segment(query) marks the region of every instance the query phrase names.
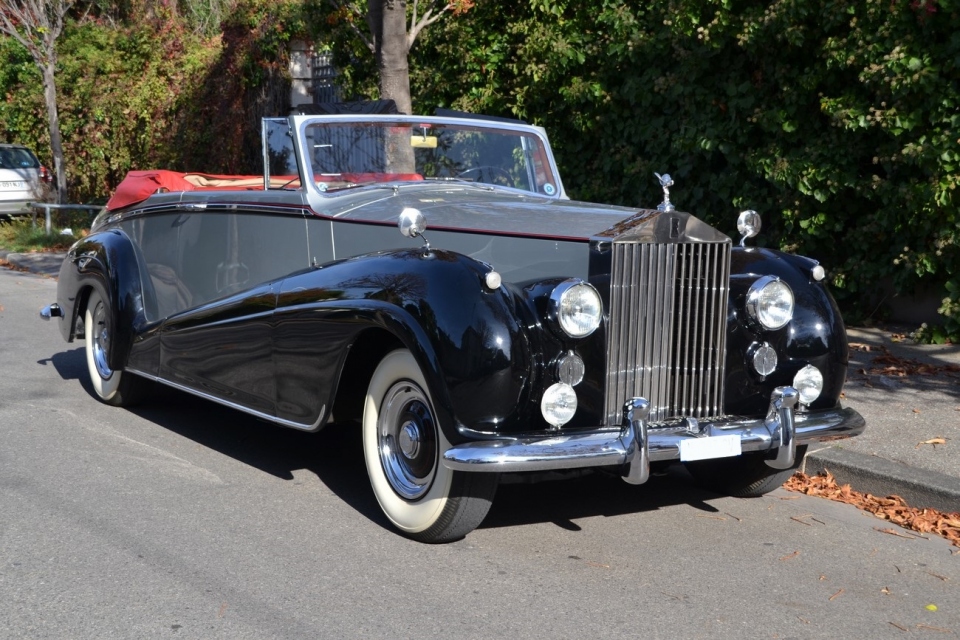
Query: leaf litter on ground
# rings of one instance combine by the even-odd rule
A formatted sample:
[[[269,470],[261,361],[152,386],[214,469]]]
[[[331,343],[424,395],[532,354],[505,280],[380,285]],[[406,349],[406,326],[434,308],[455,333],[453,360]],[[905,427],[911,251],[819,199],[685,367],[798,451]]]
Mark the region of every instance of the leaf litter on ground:
[[[853,505],[884,520],[921,534],[931,533],[947,539],[955,546],[960,547],[960,512],[946,513],[934,509],[910,507],[901,496],[876,497],[871,494],[853,490],[849,484],[839,485],[832,474],[828,471],[813,477],[801,472],[794,474],[784,485],[785,489]],[[888,530],[877,529],[885,534]]]

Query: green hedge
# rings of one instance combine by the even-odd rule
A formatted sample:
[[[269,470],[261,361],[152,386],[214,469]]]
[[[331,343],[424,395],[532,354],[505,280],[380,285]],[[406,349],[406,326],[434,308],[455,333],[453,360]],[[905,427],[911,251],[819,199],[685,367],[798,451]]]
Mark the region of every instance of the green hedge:
[[[661,198],[653,172],[669,172],[675,179],[674,202],[731,233],[738,209],[754,208],[764,216],[763,240],[822,260],[851,318],[871,313],[890,287],[903,294],[927,283],[944,291],[942,313],[948,334],[960,339],[960,222],[957,215],[957,187],[960,156],[960,4],[955,0],[783,0],[774,3],[727,0],[652,0],[635,9],[613,1],[584,3],[537,0],[521,5],[478,3],[466,18],[434,25],[414,53],[416,109],[444,106],[523,117],[547,127],[555,144],[566,186],[575,197],[631,205],[655,205]]]
[[[759,240],[821,259],[850,320],[866,317],[890,291],[907,294],[924,285],[943,292],[941,337],[960,339],[960,225],[956,212],[960,141],[960,0],[651,0],[634,7],[610,0],[585,2],[532,0],[525,3],[478,2],[464,17],[444,19],[423,31],[411,55],[415,110],[429,113],[436,105],[524,118],[546,127],[555,145],[566,187],[574,197],[629,205],[654,205],[662,198],[652,173],[669,172],[675,179],[674,202],[733,235],[737,210],[750,207],[762,213],[766,227]],[[261,115],[277,115],[285,105],[286,44],[294,34],[334,44],[345,96],[369,95],[376,80],[368,51],[357,44],[345,14],[332,12],[326,2],[243,0],[217,37],[200,36],[172,14],[118,29],[93,21],[69,25],[60,43],[59,87],[72,201],[103,200],[128,170],[154,167],[244,173],[259,171],[257,122]],[[38,72],[20,46],[0,38],[0,124],[8,137],[49,155]]]

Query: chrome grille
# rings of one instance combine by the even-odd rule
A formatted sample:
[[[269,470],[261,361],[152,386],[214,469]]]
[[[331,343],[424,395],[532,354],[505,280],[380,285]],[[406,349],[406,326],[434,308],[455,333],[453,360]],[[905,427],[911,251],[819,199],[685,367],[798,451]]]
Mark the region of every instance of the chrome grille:
[[[723,410],[723,377],[730,262],[730,242],[644,243],[613,242],[607,354],[608,365],[605,410],[608,424],[619,424],[623,403],[630,398],[640,396],[650,401],[650,422],[657,422],[676,417],[702,418],[720,416]]]

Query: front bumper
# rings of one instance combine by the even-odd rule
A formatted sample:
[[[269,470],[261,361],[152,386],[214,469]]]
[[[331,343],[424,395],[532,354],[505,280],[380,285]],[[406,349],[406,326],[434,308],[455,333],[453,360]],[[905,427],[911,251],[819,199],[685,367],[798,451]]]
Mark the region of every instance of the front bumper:
[[[803,443],[852,437],[863,432],[866,422],[854,409],[840,408],[804,413],[795,412],[799,394],[793,387],[779,387],[772,393],[766,418],[753,419],[724,418],[705,422],[688,419],[676,426],[649,428],[647,421],[649,406],[644,398],[635,398],[624,405],[623,424],[619,429],[604,428],[595,431],[508,440],[475,441],[453,447],[444,453],[442,464],[446,467],[457,471],[494,472],[544,471],[620,465],[623,479],[637,485],[648,480],[651,462],[681,460],[681,441],[738,435],[741,452],[769,452],[768,465],[776,469],[789,469],[795,464],[796,446]]]

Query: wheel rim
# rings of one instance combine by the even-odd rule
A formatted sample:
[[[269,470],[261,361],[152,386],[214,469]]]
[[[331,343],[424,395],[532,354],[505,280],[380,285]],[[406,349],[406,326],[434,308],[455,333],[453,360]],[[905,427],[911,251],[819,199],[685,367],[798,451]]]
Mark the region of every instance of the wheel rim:
[[[407,380],[395,384],[390,388],[384,398],[378,420],[378,446],[381,464],[390,486],[398,495],[407,500],[416,500],[428,492],[434,477],[437,454],[436,427],[428,399],[418,386]]]
[[[106,319],[105,308],[102,302],[98,301],[93,313],[92,342],[93,360],[98,373],[103,379],[109,379],[113,373],[107,362],[107,354],[109,349],[110,339],[110,332]]]

